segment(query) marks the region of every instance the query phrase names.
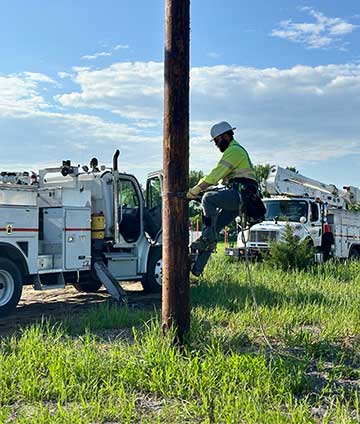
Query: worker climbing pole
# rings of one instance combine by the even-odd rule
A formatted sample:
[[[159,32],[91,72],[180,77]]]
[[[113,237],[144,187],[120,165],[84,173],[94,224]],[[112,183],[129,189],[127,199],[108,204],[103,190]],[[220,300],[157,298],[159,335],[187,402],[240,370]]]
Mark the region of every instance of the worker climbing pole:
[[[163,142],[163,165],[164,179],[163,202],[163,273],[162,328],[165,335],[170,328],[174,328],[177,341],[182,343],[190,325],[188,243],[189,239],[188,218],[188,205],[186,194],[188,188],[189,164],[189,54],[190,32],[190,0],[166,0],[165,33],[164,127]]]

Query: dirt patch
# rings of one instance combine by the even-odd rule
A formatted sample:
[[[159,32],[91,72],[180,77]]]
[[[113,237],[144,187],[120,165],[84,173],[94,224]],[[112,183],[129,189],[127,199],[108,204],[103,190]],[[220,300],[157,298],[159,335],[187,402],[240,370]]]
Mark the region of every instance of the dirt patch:
[[[0,320],[0,337],[11,333],[22,327],[44,320],[51,319],[59,320],[70,314],[75,317],[84,312],[95,305],[116,302],[102,287],[97,293],[80,293],[72,286],[68,286],[64,289],[58,289],[42,291],[35,291],[31,286],[24,287],[22,297],[14,313],[10,316]],[[161,307],[161,295],[157,294],[144,294],[141,283],[122,283],[122,286],[126,292],[130,307],[148,308]]]

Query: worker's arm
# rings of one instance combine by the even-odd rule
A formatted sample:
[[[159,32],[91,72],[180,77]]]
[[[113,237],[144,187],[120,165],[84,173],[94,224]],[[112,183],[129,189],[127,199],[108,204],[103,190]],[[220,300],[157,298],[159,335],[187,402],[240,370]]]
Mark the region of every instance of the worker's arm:
[[[190,189],[187,195],[188,199],[193,199],[197,197],[201,192],[206,190],[210,186],[218,184],[218,182],[226,177],[231,171],[235,166],[233,163],[235,158],[230,149],[227,149],[224,153],[222,157],[214,169],[207,175],[200,180],[197,185]]]
[[[205,191],[211,184],[206,183],[202,178],[197,184],[197,185],[190,189],[189,190],[187,194],[187,198],[191,200],[192,199],[196,199],[202,191]]]
[[[198,197],[200,193],[204,191],[209,187],[218,183],[222,179],[228,175],[230,171],[224,164],[221,164],[221,160],[215,169],[213,169],[210,174],[200,180],[197,185],[190,189],[187,194],[187,198],[194,199]]]

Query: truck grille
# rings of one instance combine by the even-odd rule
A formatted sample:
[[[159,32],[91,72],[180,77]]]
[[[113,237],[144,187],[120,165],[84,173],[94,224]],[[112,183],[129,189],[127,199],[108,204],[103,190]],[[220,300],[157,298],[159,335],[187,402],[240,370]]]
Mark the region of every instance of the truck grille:
[[[277,232],[275,231],[261,231],[251,230],[250,233],[250,242],[254,242],[267,243],[270,241],[276,241],[276,236]]]

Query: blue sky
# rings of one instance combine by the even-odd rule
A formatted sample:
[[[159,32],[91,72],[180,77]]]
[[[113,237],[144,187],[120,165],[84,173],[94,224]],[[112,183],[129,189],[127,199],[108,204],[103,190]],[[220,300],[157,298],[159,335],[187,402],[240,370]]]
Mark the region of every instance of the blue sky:
[[[220,155],[208,141],[209,126],[220,120],[227,120],[237,128],[236,137],[248,150],[254,162],[296,166],[304,174],[328,183],[360,185],[359,161],[360,157],[360,5],[358,1],[230,0],[193,0],[191,6],[191,168],[209,170]],[[84,165],[92,156],[98,156],[101,163],[110,164],[112,152],[119,146],[121,153],[121,168],[136,175],[143,181],[147,172],[161,168],[163,44],[164,32],[164,0],[116,0],[88,1],[2,0],[0,6],[0,144],[3,148],[0,163],[1,169],[33,169],[58,164],[65,158]]]

